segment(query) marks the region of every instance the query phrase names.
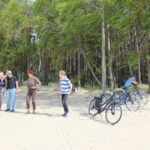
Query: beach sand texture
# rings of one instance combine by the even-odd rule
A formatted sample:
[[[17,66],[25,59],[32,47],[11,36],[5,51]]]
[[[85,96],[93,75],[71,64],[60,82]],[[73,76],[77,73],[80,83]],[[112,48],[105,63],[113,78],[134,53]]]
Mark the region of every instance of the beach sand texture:
[[[15,113],[8,112],[4,112],[6,106],[5,103],[6,97],[3,98],[3,110],[0,114],[0,150],[150,150],[150,102],[142,109],[137,112],[130,112],[123,106],[123,116],[121,120],[117,125],[113,126],[106,123],[104,114],[100,115],[95,118],[90,118],[88,115],[88,108],[89,100],[85,98],[91,94],[99,94],[92,92],[84,91],[80,93],[76,93],[69,98],[69,105],[70,113],[68,119],[61,116],[63,113],[63,109],[61,104],[59,92],[56,88],[51,88],[44,87],[38,92],[37,101],[37,114],[33,115],[33,114],[26,115],[26,106],[25,102],[26,88],[22,88],[17,97],[17,108]]]

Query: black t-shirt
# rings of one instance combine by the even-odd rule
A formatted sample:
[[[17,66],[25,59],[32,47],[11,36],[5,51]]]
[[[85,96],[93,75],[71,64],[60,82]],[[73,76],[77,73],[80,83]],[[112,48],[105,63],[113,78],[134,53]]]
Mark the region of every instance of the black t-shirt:
[[[7,89],[12,89],[16,88],[16,84],[17,78],[14,76],[10,77],[12,78],[7,77]]]
[[[5,80],[1,80],[0,78],[0,90],[2,90],[4,88],[5,84]]]

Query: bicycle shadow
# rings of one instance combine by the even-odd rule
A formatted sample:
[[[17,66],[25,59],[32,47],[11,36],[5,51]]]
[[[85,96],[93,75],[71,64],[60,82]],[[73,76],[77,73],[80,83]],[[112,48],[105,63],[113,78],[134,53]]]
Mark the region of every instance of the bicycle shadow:
[[[86,120],[90,120],[101,123],[105,125],[111,125],[109,124],[104,120],[102,115],[99,114],[100,117],[101,115],[101,118],[98,118],[98,116],[96,117],[91,116],[87,113],[80,113],[81,116],[86,117]],[[84,118],[84,120],[85,120],[85,119]]]

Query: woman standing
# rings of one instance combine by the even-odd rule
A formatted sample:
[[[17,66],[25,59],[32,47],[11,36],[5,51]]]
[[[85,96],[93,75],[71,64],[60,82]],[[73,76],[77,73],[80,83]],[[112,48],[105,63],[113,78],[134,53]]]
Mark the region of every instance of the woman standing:
[[[34,76],[34,74],[32,70],[28,70],[27,73],[29,78],[27,82],[28,86],[28,90],[26,98],[27,113],[28,115],[30,112],[30,99],[32,96],[32,100],[33,112],[31,113],[35,114],[36,106],[35,102],[37,93],[37,84],[41,85],[41,83],[38,78]]]

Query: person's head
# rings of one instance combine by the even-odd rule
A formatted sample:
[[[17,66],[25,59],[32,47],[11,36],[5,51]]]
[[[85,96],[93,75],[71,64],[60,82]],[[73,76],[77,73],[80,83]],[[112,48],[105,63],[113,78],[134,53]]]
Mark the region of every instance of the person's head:
[[[12,71],[10,70],[8,72],[7,70],[7,75],[10,79],[12,76]]]
[[[60,70],[59,73],[59,77],[62,78],[66,75],[64,74],[66,74],[64,70]]]
[[[34,76],[34,72],[31,70],[27,70],[27,73],[30,78],[32,78]]]
[[[3,72],[0,72],[0,78],[1,80],[4,76]]]

